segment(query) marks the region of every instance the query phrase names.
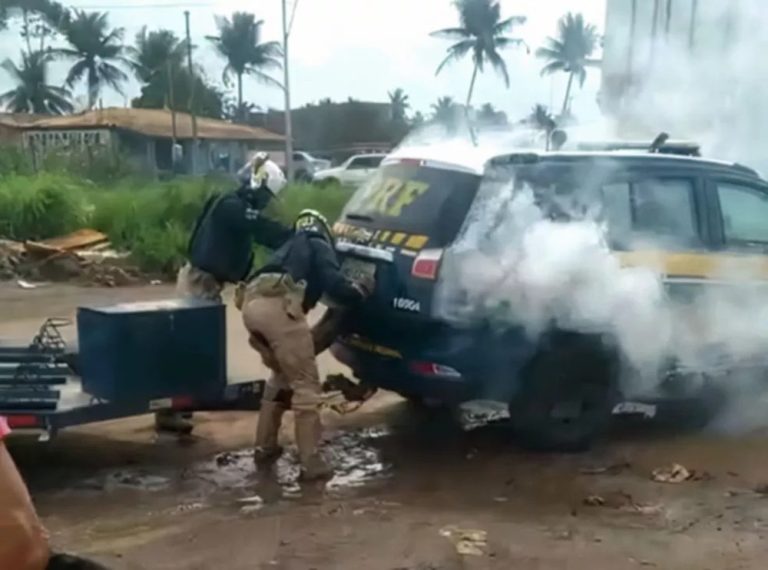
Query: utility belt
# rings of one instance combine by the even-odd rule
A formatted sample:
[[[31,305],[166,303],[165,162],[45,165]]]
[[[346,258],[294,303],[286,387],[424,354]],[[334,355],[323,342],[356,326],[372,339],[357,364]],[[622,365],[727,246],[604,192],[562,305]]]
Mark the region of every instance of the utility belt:
[[[286,306],[298,313],[303,314],[303,304],[307,283],[303,280],[296,283],[289,274],[273,273],[266,273],[258,276],[250,282],[238,284],[235,296],[235,304],[240,309],[252,299],[258,297],[276,298],[281,297],[286,300]]]

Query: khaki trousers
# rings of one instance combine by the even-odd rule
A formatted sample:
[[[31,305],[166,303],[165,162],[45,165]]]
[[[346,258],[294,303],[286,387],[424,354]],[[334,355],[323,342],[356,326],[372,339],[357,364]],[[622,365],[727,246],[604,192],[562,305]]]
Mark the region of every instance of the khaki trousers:
[[[265,296],[251,294],[246,297],[243,308],[243,322],[250,335],[250,345],[259,352],[264,362],[272,371],[265,390],[263,411],[271,414],[276,425],[260,421],[257,436],[257,446],[276,447],[281,413],[271,413],[273,408],[292,408],[295,413],[296,439],[301,461],[305,467],[317,459],[317,453],[322,427],[320,422],[319,409],[321,401],[321,388],[312,335],[305,316],[299,303],[289,295]],[[279,395],[292,391],[291,402],[279,401]]]
[[[0,439],[0,570],[42,570],[46,568],[50,555],[48,547],[48,536],[38,518],[25,485],[4,443]]]

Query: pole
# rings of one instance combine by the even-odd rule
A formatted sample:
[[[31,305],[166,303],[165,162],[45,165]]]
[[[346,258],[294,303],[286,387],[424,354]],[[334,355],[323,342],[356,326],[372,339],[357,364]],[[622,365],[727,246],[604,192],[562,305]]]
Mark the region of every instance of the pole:
[[[190,30],[190,12],[185,10],[187,50],[188,63],[190,79],[189,110],[191,115],[192,131],[193,145],[190,159],[191,171],[192,176],[196,174],[196,167],[198,148],[198,143],[197,122],[194,107],[195,100],[194,95],[195,79],[192,60],[192,48]]]
[[[168,85],[168,95],[169,107],[172,117],[172,143],[174,147],[177,143],[177,126],[174,94],[173,81],[174,79],[171,61],[170,58],[167,62],[166,69]]]
[[[292,126],[290,90],[289,65],[289,49],[288,45],[289,35],[289,27],[287,13],[287,0],[282,0],[283,45],[284,86],[285,106],[285,164],[287,177],[288,181],[293,181],[293,155]]]

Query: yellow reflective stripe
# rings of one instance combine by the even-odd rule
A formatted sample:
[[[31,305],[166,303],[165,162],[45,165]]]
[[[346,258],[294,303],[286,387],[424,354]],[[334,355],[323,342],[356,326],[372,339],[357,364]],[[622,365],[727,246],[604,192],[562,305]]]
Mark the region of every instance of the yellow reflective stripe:
[[[624,267],[648,267],[664,274],[669,277],[688,277],[739,281],[753,279],[768,280],[768,256],[752,255],[732,253],[673,253],[654,251],[635,251],[631,252],[615,252]]]
[[[407,240],[404,247],[415,250],[419,250],[425,246],[428,240],[428,236],[418,235],[411,235]]]
[[[393,235],[391,239],[391,243],[394,245],[399,245],[405,240],[407,236],[405,233],[399,232]]]

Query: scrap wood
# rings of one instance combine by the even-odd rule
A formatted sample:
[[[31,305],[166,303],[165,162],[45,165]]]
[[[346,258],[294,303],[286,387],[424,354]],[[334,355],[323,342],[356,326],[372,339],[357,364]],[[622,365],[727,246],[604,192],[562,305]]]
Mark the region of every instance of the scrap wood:
[[[91,229],[81,229],[66,235],[40,241],[40,243],[46,246],[67,251],[73,251],[87,248],[99,245],[108,242],[108,236],[101,232]]]

